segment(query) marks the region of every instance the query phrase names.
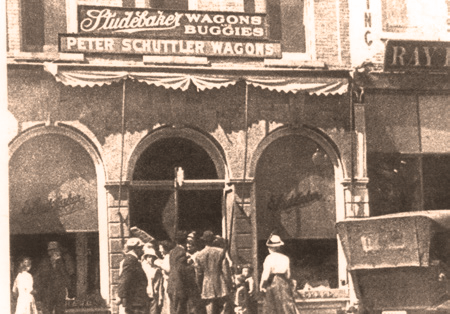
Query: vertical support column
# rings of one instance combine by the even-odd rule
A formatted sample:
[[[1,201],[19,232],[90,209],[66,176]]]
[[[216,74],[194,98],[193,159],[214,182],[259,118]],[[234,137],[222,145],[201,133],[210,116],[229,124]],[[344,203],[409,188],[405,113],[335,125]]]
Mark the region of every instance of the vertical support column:
[[[66,0],[66,15],[67,33],[77,33],[78,31],[77,8],[77,0]]]
[[[124,182],[121,189],[121,198],[119,202],[119,184],[115,182],[107,184],[108,200],[108,208],[109,248],[109,265],[112,301],[114,301],[117,294],[117,287],[119,275],[119,271],[120,263],[123,258],[123,240],[126,240],[130,236],[129,231],[129,186]],[[112,302],[111,307],[113,314],[118,313],[118,307]],[[119,208],[119,204],[120,202],[120,210]]]
[[[345,193],[346,209],[346,217],[366,217],[370,216],[367,183],[368,185],[366,154],[367,154],[366,145],[365,114],[365,110],[363,102],[363,89],[359,89],[355,92],[356,96],[353,102],[354,106],[354,132],[351,140],[353,141],[351,157],[352,159],[352,178],[343,181]]]
[[[256,224],[254,212],[254,207],[251,202],[254,179],[249,178],[244,182],[241,180],[231,180],[229,183],[233,185],[234,195],[233,214],[230,222],[232,227],[232,233],[231,238],[232,244],[231,249],[233,261],[236,265],[243,264],[251,264],[255,267],[256,266],[255,261],[257,260],[256,243]]]
[[[76,262],[77,271],[76,269],[77,275],[77,295],[82,296],[86,294],[88,286],[87,280],[88,274],[87,275],[88,269],[88,238],[86,233],[76,233],[76,254],[77,264]]]

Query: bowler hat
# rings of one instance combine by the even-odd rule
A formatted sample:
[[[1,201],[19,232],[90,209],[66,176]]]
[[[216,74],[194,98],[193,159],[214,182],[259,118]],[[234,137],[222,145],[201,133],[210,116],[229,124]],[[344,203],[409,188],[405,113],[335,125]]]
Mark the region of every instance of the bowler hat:
[[[284,243],[278,235],[271,235],[267,241],[266,244],[267,247],[276,247],[283,246],[284,244]]]
[[[138,238],[129,238],[126,243],[126,246],[131,249],[133,248],[142,247],[143,247],[144,243]]]
[[[213,232],[208,230],[205,230],[201,238],[203,240],[207,243],[210,243],[214,241],[215,237]]]

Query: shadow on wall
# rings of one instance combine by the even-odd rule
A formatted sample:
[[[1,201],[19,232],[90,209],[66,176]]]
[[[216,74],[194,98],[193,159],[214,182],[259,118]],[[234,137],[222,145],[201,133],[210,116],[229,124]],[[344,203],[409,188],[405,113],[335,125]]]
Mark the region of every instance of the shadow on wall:
[[[166,89],[128,80],[126,80],[126,110],[125,115],[127,132],[132,133],[151,129],[156,125],[188,125],[212,133],[220,126],[226,134],[244,130],[245,100],[245,83],[241,82],[227,88],[199,91],[192,84],[187,91]],[[9,109],[19,121],[39,121],[46,120],[50,112],[53,121],[79,121],[87,126],[97,137],[103,145],[108,135],[121,133],[122,82],[100,87],[68,87],[60,83],[48,82],[46,94],[35,80],[28,80],[28,90],[20,80],[13,78],[11,96],[15,100],[10,104]],[[249,86],[248,121],[250,125],[262,120],[284,124],[298,125],[307,122],[320,128],[329,129],[349,129],[349,109],[347,97],[341,96],[312,96],[301,94],[296,95],[269,91]]]

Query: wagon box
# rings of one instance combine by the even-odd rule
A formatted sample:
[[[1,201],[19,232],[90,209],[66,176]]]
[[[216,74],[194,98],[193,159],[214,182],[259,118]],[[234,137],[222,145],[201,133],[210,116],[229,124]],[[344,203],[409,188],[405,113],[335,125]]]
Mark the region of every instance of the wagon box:
[[[450,239],[450,210],[438,210],[432,211],[408,212],[368,218],[350,219],[337,223],[337,229],[348,264],[348,268],[353,278],[358,296],[366,309],[375,313],[410,313],[434,311],[439,311],[441,304],[448,300],[449,283]]]

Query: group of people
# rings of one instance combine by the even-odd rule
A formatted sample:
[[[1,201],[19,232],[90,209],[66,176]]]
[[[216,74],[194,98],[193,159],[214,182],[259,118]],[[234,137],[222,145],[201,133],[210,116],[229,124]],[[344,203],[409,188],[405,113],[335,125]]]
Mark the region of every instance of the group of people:
[[[188,234],[180,231],[175,235],[174,242],[166,240],[159,243],[155,241],[145,244],[138,238],[127,239],[125,256],[120,265],[120,271],[117,302],[127,314],[149,313],[154,314],[182,314],[193,313],[197,314],[234,313],[232,300],[233,282],[230,261],[226,248],[226,241],[210,231],[205,231],[201,237],[195,232]]]
[[[201,237],[194,232],[188,235],[184,232],[177,232],[174,242],[168,241],[144,243],[138,238],[127,239],[125,256],[120,266],[116,304],[120,305],[122,313],[129,314],[250,314],[257,313],[256,289],[249,265],[243,265],[237,275],[232,273],[231,260],[228,255],[226,240],[206,230]],[[260,287],[265,299],[263,308],[265,314],[298,314],[290,280],[289,258],[280,252],[283,243],[278,235],[272,235],[267,242],[269,253],[265,261]]]
[[[35,275],[36,279],[35,281],[30,272],[32,265],[32,261],[30,257],[24,256],[19,259],[18,273],[13,285],[12,294],[15,300],[15,314],[38,314],[38,310],[35,299],[37,298],[42,305],[40,308],[42,314],[64,314],[66,298],[72,291],[72,285],[74,281],[75,269],[73,261],[69,255],[65,253],[59,243],[55,241],[50,241],[47,247],[47,256],[41,261]]]
[[[249,265],[243,265],[237,275],[232,273],[231,260],[228,254],[226,240],[210,231],[205,231],[202,236],[193,233],[177,232],[174,241],[168,240],[160,242],[152,241],[146,244],[138,238],[128,238],[125,247],[125,255],[120,265],[116,302],[123,314],[257,314],[256,289]],[[36,295],[42,303],[42,314],[63,314],[65,310],[65,301],[75,272],[73,262],[64,255],[58,242],[53,241],[48,243],[48,255],[40,264],[36,273],[36,283],[30,273],[32,263],[29,257],[20,258],[19,271],[13,286],[13,295],[16,300],[15,314],[38,314],[35,299]],[[289,258],[280,252],[283,243],[279,236],[272,234],[266,243],[269,253],[264,262],[259,289],[264,295],[263,312],[267,314],[298,314],[294,299],[290,276]]]

